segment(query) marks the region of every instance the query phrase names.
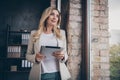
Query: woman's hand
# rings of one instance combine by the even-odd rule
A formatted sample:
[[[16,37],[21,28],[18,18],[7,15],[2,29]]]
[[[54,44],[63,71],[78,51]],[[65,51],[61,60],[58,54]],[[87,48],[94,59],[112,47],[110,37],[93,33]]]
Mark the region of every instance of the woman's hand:
[[[53,53],[53,57],[54,56],[58,59],[59,59],[63,60],[64,58],[64,53],[61,51],[57,51]]]
[[[37,53],[35,57],[36,62],[39,62],[45,58],[45,56],[43,54]]]

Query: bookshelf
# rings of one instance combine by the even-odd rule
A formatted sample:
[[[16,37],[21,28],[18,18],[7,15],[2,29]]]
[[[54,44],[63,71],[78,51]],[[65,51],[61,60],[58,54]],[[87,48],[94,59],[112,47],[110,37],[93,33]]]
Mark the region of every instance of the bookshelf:
[[[7,58],[18,58],[25,57],[26,49],[27,51],[27,46],[29,38],[29,32],[15,31],[9,31],[8,29],[7,40]]]
[[[0,0],[0,7],[1,11],[0,16],[1,16],[0,21],[0,55],[0,80],[28,80],[28,76],[30,68],[29,67],[29,62],[25,61],[25,56],[27,45],[28,44],[24,44],[26,40],[24,37],[26,36],[24,35],[23,37],[20,35],[27,34],[32,30],[37,29],[38,23],[42,13],[44,9],[50,6],[50,0],[16,0]],[[15,71],[11,71],[11,66],[16,66],[17,70]],[[25,67],[21,67],[22,63],[28,64],[28,66],[27,68],[24,64]],[[16,46],[17,47],[16,49],[9,46]],[[14,51],[18,48],[19,51]],[[11,28],[9,29],[7,31],[7,28]],[[9,47],[9,51],[8,48],[8,46]],[[17,53],[16,54],[16,55],[13,54]],[[20,39],[24,39],[22,40]],[[11,54],[8,54],[9,53]]]
[[[33,64],[25,59],[25,55],[27,50],[28,40],[29,40],[30,32],[26,31],[11,31],[9,28],[9,26],[7,31],[6,46],[6,55],[4,57],[0,58],[0,61],[1,59],[2,63],[6,63],[2,65],[4,65],[4,67],[2,71],[2,76],[3,76],[2,80],[10,80],[8,79],[15,80],[28,80],[28,77],[30,69],[31,68]]]

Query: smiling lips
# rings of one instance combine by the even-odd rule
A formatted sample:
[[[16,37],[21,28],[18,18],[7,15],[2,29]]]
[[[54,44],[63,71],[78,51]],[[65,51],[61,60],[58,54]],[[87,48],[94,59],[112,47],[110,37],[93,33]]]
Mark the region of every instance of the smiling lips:
[[[56,20],[51,20],[51,22],[56,23]]]

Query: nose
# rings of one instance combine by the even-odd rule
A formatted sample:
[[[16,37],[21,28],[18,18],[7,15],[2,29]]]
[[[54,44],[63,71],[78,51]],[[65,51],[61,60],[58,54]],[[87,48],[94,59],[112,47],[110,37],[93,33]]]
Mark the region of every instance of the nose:
[[[57,18],[56,14],[55,16],[54,14],[53,18]]]
[[[58,16],[56,15],[54,15],[53,19],[57,20],[58,18]]]

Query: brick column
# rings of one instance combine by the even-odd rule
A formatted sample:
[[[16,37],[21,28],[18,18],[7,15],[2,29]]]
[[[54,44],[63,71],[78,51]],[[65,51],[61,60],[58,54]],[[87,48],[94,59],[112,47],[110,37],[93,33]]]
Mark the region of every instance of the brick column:
[[[91,30],[92,34],[91,33],[92,37],[92,54],[91,52],[92,60],[91,58],[92,62],[92,75],[91,73],[92,80],[110,80],[109,75],[110,75],[109,66],[109,39],[108,24],[108,0],[92,0],[92,26]]]
[[[56,7],[56,0],[51,0],[50,4],[52,7]]]
[[[80,70],[81,56],[81,24],[82,26],[81,21],[82,23],[81,16],[81,7],[80,0],[70,0],[70,6],[69,13],[69,17],[67,29],[67,32],[68,36],[67,34],[68,40],[68,52],[69,56],[68,63],[68,67],[71,73],[72,79],[73,80],[78,80]]]

